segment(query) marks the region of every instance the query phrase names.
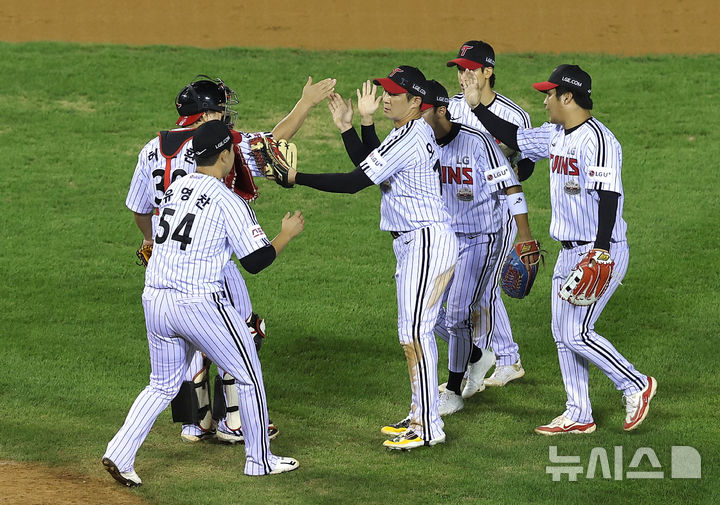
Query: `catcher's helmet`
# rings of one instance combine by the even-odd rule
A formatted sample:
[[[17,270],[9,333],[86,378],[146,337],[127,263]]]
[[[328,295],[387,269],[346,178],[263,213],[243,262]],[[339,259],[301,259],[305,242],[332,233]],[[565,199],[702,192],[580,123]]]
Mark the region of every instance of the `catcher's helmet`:
[[[214,79],[204,75],[199,75],[178,93],[175,102],[178,113],[180,117],[175,124],[185,126],[195,123],[205,111],[215,111],[223,113],[223,120],[231,129],[237,117],[237,112],[230,107],[239,103],[236,93],[219,79]]]

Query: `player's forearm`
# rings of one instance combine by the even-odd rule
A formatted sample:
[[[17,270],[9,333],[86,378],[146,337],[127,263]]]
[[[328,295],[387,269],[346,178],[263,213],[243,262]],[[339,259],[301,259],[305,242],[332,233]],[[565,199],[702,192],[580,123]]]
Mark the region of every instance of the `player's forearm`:
[[[152,225],[152,214],[142,214],[134,212],[133,211],[135,223],[140,230],[143,236],[143,244],[153,244]]]
[[[374,124],[372,121],[368,124],[362,123],[361,127],[362,141],[366,148],[367,148],[371,151],[376,148],[380,146],[380,141],[377,135]]]
[[[341,134],[346,151],[352,162],[356,166],[366,159],[372,149],[368,149],[361,140],[354,128],[351,128]]]
[[[363,170],[358,167],[354,171],[346,173],[318,174],[297,173],[294,180],[295,184],[311,187],[318,190],[335,193],[345,193],[352,194],[361,190],[374,184],[366,175]]]
[[[272,246],[278,256],[281,253],[293,238],[290,234],[285,231],[281,230],[275,238],[271,242]]]
[[[312,106],[300,99],[290,113],[278,123],[272,131],[273,137],[276,139],[281,139],[290,140],[297,132],[305,121]]]
[[[599,190],[598,221],[598,228],[594,248],[609,251],[613,228],[616,220],[619,194],[614,192],[609,191]]]
[[[520,150],[517,141],[517,136],[518,126],[502,119],[491,112],[486,106],[480,104],[473,109],[473,112],[478,119],[493,136],[514,150]]]
[[[523,242],[532,240],[532,235],[530,229],[528,217],[527,205],[521,185],[515,185],[506,189],[507,201],[508,206],[518,228],[517,236],[517,240]]]

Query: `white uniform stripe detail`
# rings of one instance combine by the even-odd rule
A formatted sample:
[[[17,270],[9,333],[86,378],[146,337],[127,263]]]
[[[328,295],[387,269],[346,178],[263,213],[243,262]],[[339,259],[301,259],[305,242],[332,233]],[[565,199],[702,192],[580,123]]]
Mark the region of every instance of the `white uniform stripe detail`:
[[[606,162],[605,142],[601,131],[599,127],[594,122],[593,118],[590,118],[587,123],[590,128],[594,131],[597,136],[598,147],[596,157],[596,166],[600,167],[605,166]]]
[[[406,137],[410,133],[410,129],[413,123],[409,123],[400,129],[399,128],[397,136],[393,138],[390,142],[385,145],[384,141],[378,149],[378,151],[381,155],[385,155],[388,153]]]
[[[219,297],[217,293],[213,293],[212,298],[221,317],[228,330],[248,372],[256,395],[256,406],[260,415],[260,427],[263,428],[268,425],[267,419],[265,419],[262,399],[264,396],[264,392],[256,375],[247,351],[243,345],[237,330],[234,326],[224,307],[220,302]],[[263,442],[262,447],[262,461],[267,474],[272,470],[269,460],[269,446]]]
[[[416,346],[420,347],[421,330],[420,327],[422,319],[423,302],[426,294],[429,269],[429,253],[428,228],[421,230],[422,251],[421,262],[419,266],[420,278],[418,283],[413,324],[413,341]],[[422,401],[424,405],[428,405],[429,402],[427,361],[424,354],[418,363],[419,377]],[[429,409],[424,409],[423,416],[423,426],[426,427],[426,440],[432,440],[432,426]]]
[[[603,357],[612,367],[614,367],[617,373],[625,376],[636,385],[640,389],[644,387],[643,381],[628,372],[628,371],[609,350],[604,349],[599,343],[594,342],[590,337],[590,321],[592,320],[597,304],[597,302],[589,307],[589,309],[583,322],[583,328],[581,333],[581,337],[585,344],[599,355]]]

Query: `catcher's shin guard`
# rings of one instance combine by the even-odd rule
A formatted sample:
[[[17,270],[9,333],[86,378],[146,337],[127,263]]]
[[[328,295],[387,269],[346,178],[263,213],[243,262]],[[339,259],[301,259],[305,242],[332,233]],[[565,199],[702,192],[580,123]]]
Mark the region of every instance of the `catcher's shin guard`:
[[[215,423],[217,423],[225,417],[226,409],[224,398],[224,387],[222,378],[218,375],[216,375],[214,381],[214,391],[213,393],[214,401],[212,405],[212,416]]]
[[[212,416],[209,383],[209,369],[211,363],[209,359],[204,358],[203,363],[203,367],[193,379],[195,391],[197,397],[198,407],[198,425],[205,431],[212,430]]]
[[[237,388],[235,384],[235,380],[229,373],[225,372],[221,380],[222,386],[222,391],[224,394],[224,413],[227,426],[231,429],[238,430],[241,426],[241,422],[239,414],[239,400]],[[219,399],[216,395],[215,403],[219,403]],[[216,382],[216,388],[218,383]]]
[[[180,389],[175,397],[171,402],[172,420],[175,422],[186,424],[195,424],[199,421],[198,410],[198,403],[193,381],[184,381],[181,385]]]
[[[193,381],[184,381],[181,386],[180,390],[171,403],[172,414],[174,422],[180,422],[184,424],[196,424],[206,431],[212,429],[212,422],[211,407],[209,389],[209,368],[211,363],[209,359],[204,358],[203,363],[203,368],[193,377]]]

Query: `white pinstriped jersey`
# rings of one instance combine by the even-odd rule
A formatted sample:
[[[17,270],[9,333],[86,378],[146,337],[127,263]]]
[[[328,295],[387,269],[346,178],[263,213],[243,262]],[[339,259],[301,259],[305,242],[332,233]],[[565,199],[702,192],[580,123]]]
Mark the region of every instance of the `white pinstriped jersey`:
[[[154,248],[146,272],[146,286],[163,289],[167,288],[190,294],[207,294],[221,291],[223,287],[221,268],[230,260],[233,251],[240,259],[270,243],[256,219],[254,212],[246,202],[216,178],[205,174],[195,173],[181,178],[170,185],[161,202],[159,222],[154,239]]]
[[[501,204],[497,194],[506,188],[520,184],[515,173],[509,165],[499,146],[490,135],[464,125],[453,124],[453,130],[458,132],[447,145],[441,146],[440,158],[442,174],[442,186],[443,198],[452,218],[452,226],[455,232],[468,234],[497,232],[502,224]]]
[[[382,193],[380,229],[386,231],[408,232],[437,223],[449,225],[451,220],[442,198],[440,188],[438,147],[435,142],[433,130],[423,119],[416,119],[399,128],[394,128],[377,149],[371,152],[359,166],[372,181],[380,187]]]
[[[160,205],[165,189],[178,178],[197,171],[192,146],[192,137],[183,143],[169,162],[170,167],[160,151],[160,139],[159,135],[147,143],[139,153],[138,160],[126,200],[126,205],[131,211],[142,214],[149,214]],[[242,140],[238,143],[243,156],[251,171],[252,175],[256,177],[263,175],[258,169],[251,153],[249,140],[260,133],[250,134],[239,132]],[[171,130],[177,132],[193,131],[193,129],[180,129]]]
[[[622,148],[611,131],[596,118],[592,117],[569,133],[560,125],[545,123],[540,128],[519,129],[517,135],[518,145],[533,162],[543,158],[549,158],[552,213],[550,234],[553,239],[563,241],[595,241],[598,222],[598,190],[611,191],[620,194],[617,213],[612,235],[612,242],[626,241],[627,224],[622,217],[624,198],[621,178],[622,158]]]

